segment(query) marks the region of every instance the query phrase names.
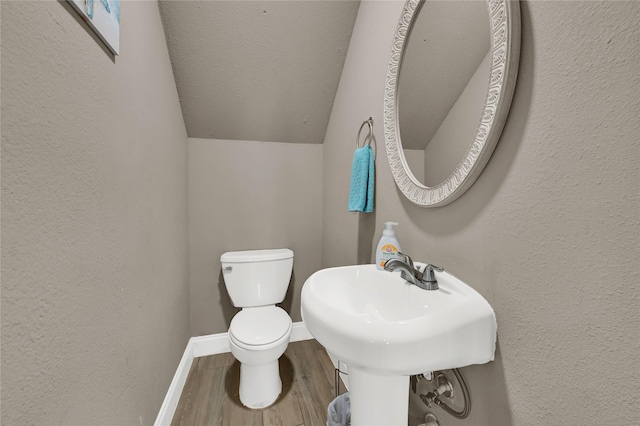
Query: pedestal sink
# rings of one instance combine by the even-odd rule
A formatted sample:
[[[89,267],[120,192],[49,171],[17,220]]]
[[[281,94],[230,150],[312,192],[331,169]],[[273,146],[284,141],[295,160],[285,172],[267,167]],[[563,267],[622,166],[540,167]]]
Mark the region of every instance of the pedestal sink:
[[[376,270],[375,265],[357,265],[324,269],[313,274],[303,285],[301,307],[303,320],[310,333],[334,356],[348,365],[352,426],[391,425],[407,425],[409,376],[426,372],[486,363],[494,359],[497,326],[494,313],[488,302],[473,289],[447,272],[435,272],[440,289],[431,291],[423,290],[401,278],[399,273]],[[425,264],[415,263],[423,269]]]

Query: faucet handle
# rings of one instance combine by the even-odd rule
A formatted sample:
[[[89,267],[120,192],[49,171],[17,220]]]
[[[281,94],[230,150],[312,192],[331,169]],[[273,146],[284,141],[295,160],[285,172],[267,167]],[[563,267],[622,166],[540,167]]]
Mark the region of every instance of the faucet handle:
[[[439,272],[443,272],[445,268],[429,264],[427,264],[423,272],[423,281],[428,282],[435,282],[437,281],[435,277],[434,271]]]
[[[414,268],[414,264],[412,258],[408,255],[405,254],[401,252],[398,252],[398,255],[402,257],[405,263]]]

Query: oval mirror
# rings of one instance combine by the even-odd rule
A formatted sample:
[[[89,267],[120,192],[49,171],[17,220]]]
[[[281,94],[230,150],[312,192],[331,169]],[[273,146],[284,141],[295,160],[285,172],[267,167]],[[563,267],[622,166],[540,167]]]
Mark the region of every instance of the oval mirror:
[[[426,207],[442,206],[455,200],[467,190],[477,178],[489,159],[499,138],[507,116],[516,81],[519,56],[520,26],[519,3],[506,0],[470,1],[432,0],[407,0],[396,31],[387,75],[384,110],[385,145],[393,176],[402,193],[415,204]]]

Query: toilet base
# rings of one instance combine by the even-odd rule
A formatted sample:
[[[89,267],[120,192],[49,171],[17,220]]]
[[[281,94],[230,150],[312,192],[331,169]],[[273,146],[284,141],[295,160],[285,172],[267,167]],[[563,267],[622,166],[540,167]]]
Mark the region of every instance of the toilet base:
[[[241,363],[240,370],[240,382],[239,393],[242,404],[249,408],[258,409],[264,408],[274,403],[282,392],[282,382],[280,377],[278,360],[266,364],[252,365]]]

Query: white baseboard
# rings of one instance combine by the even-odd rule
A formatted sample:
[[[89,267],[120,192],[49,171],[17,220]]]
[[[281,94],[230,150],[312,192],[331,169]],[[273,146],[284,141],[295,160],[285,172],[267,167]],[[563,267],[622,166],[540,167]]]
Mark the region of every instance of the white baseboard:
[[[230,348],[228,340],[228,332],[202,336],[192,337],[189,341],[179,364],[155,421],[154,426],[169,426],[174,414],[194,358],[230,352]],[[303,322],[294,322],[292,328],[290,342],[294,342],[313,339]]]
[[[192,341],[193,337],[189,341],[167,392],[154,424],[155,426],[166,425],[170,425],[172,419],[184,386],[194,358]]]

